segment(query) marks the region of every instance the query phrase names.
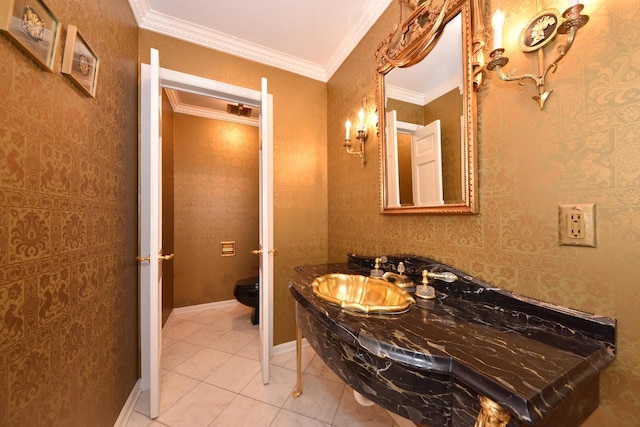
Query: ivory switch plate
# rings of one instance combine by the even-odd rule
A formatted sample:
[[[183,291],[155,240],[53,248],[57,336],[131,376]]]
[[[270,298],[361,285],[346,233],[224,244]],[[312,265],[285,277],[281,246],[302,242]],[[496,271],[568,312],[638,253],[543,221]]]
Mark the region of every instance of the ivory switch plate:
[[[595,220],[595,203],[589,204],[558,205],[558,233],[559,245],[596,247]]]

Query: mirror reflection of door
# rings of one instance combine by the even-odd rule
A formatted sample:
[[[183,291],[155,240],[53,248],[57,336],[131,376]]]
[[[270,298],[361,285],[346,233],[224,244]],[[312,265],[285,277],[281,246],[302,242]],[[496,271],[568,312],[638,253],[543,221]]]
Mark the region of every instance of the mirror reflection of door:
[[[441,131],[440,120],[436,120],[421,128],[412,135],[411,142],[411,160],[413,203],[417,206],[434,206],[443,204],[442,167],[441,136]]]
[[[396,120],[397,112],[393,110],[387,113],[387,128],[385,168],[387,183],[387,193],[386,202],[388,207],[413,206],[438,206],[444,204],[443,193],[443,179],[442,172],[443,166],[441,132],[441,120],[436,120],[426,126]]]

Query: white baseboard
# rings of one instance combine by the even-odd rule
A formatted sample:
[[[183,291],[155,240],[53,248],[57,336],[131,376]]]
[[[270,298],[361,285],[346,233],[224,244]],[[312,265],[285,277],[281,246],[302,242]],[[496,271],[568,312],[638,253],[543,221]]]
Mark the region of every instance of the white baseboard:
[[[236,299],[229,300],[209,303],[195,305],[175,308],[172,310],[172,314],[175,313],[176,315],[212,309],[217,309],[231,307],[237,305],[241,305]]]
[[[123,427],[127,426],[130,417],[134,410],[137,401],[141,393],[140,382],[140,378],[135,384],[120,413],[113,427]]]
[[[296,341],[295,340],[287,342],[274,346],[273,345],[271,357],[291,352],[296,351]],[[302,347],[306,347],[310,346],[305,337],[301,341]]]
[[[174,321],[175,317],[174,315],[175,313],[175,309],[173,309],[169,315],[166,322],[165,323],[162,327],[162,338],[164,339],[169,328]]]

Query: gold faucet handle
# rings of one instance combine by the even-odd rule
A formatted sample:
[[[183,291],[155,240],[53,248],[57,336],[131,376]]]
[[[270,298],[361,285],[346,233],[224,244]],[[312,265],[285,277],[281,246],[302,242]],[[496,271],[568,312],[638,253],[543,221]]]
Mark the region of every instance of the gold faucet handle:
[[[459,278],[454,273],[448,272],[431,272],[433,273],[428,273],[428,277],[430,278],[439,280],[450,283],[455,281]]]
[[[398,273],[402,276],[405,271],[405,268],[403,263],[402,261],[398,263],[397,269]]]

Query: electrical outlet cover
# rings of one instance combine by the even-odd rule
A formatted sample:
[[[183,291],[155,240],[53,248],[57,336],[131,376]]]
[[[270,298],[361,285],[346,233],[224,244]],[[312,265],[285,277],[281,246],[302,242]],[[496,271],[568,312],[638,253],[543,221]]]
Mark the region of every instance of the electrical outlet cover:
[[[577,246],[592,247],[596,247],[595,210],[595,203],[589,204],[580,204],[558,205],[558,239],[559,245]],[[575,228],[570,227],[572,215],[581,217],[581,231],[578,238],[578,233],[571,233]]]

